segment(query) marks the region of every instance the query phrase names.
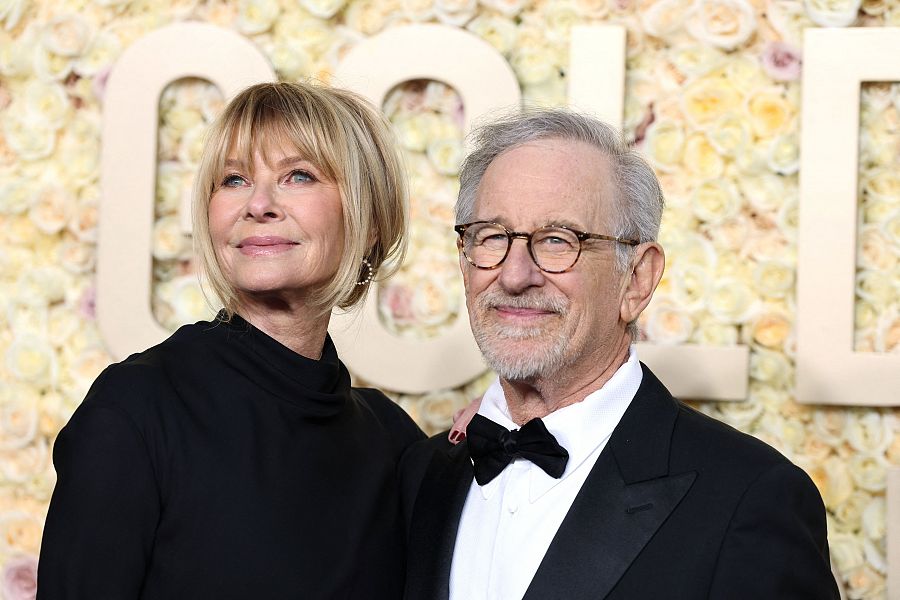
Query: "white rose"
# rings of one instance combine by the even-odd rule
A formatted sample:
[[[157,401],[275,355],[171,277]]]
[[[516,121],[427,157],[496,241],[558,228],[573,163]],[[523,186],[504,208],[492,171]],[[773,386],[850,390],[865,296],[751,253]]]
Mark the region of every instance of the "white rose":
[[[799,170],[799,146],[795,134],[785,134],[774,138],[769,146],[768,157],[768,165],[771,170],[781,175],[791,175],[795,173]]]
[[[715,180],[710,180],[702,183],[695,189],[691,199],[691,204],[694,215],[699,219],[712,225],[718,224],[725,220],[736,216],[740,209],[740,199],[733,186],[729,181]]]
[[[44,304],[36,303],[24,304],[10,300],[6,305],[6,312],[5,317],[8,327],[15,336],[31,335],[42,336],[46,334],[48,321],[48,307]],[[5,297],[12,298],[16,292],[14,284]]]
[[[856,281],[856,294],[861,298],[877,306],[883,306],[892,303],[896,297],[896,282],[890,274],[878,271],[868,270],[862,270],[857,274]]]
[[[722,420],[736,428],[746,431],[750,429],[751,427],[763,413],[763,405],[748,399],[742,402],[720,402],[717,406],[717,416]]]
[[[861,490],[855,490],[846,500],[833,509],[834,520],[833,522],[835,531],[852,533],[859,529],[861,522],[864,509],[871,503],[872,497],[869,493]]]
[[[744,0],[695,0],[686,17],[687,30],[696,38],[701,41],[726,50],[731,50],[747,41],[756,29],[756,21],[753,7]]]
[[[99,162],[101,153],[99,139],[99,131],[93,132],[91,137],[81,137],[79,129],[71,126],[82,119],[71,119],[69,126],[64,127],[62,136],[59,142],[57,154],[57,163],[63,177],[73,186],[87,186],[99,180]]]
[[[518,14],[531,0],[481,0],[481,4],[484,6],[494,10],[508,17],[512,17]]]
[[[299,0],[300,5],[315,16],[324,19],[329,19],[342,9],[346,3],[346,0]]]
[[[69,367],[68,372],[72,382],[72,386],[68,386],[63,390],[71,401],[79,402],[85,397],[90,387],[103,370],[113,361],[103,347],[95,346],[89,346],[77,354]]]
[[[412,299],[412,310],[418,324],[425,326],[437,326],[447,324],[455,317],[459,309],[459,291],[458,287],[449,282],[446,273],[451,270],[445,266],[443,278],[439,272],[436,277],[432,276],[419,281],[414,288]]]
[[[111,66],[122,52],[122,45],[116,34],[111,31],[105,30],[97,33],[81,56],[76,60],[73,67],[76,72],[87,77],[94,77]]]
[[[688,170],[702,179],[717,179],[723,174],[725,163],[722,157],[704,134],[696,133],[687,138],[684,150],[683,161]]]
[[[601,19],[606,18],[610,10],[610,0],[575,0],[574,3],[578,13],[582,18],[595,19]]]
[[[50,454],[47,442],[45,438],[38,436],[32,443],[25,447],[9,452],[0,452],[0,471],[7,481],[17,484],[22,484],[44,474],[50,465]]]
[[[433,0],[401,0],[401,7],[404,16],[414,22],[424,22],[430,20],[435,17],[434,4]]]
[[[371,36],[385,28],[395,17],[396,13],[392,13],[393,3],[375,0],[358,0],[351,3],[344,14],[344,21],[350,29],[361,33],[366,36]]]
[[[66,79],[72,71],[74,63],[74,59],[56,54],[52,52],[43,45],[36,45],[33,51],[32,64],[33,71],[42,81],[62,81]]]
[[[746,119],[732,114],[726,114],[720,118],[707,130],[706,135],[710,143],[718,152],[726,156],[735,156],[740,154],[747,148],[750,138],[750,133]]]
[[[556,66],[547,58],[550,53],[546,47],[524,47],[520,45],[515,51],[511,61],[511,65],[515,71],[519,80],[523,85],[532,86],[549,80],[557,70]]]
[[[849,414],[848,419],[845,425],[844,436],[851,447],[861,454],[870,456],[883,455],[893,441],[894,435],[894,426],[893,419],[888,415],[877,412],[868,412],[864,413],[854,412]]]
[[[57,366],[55,354],[51,346],[44,340],[33,334],[22,334],[14,339],[6,352],[6,362],[8,370],[17,380],[30,383],[42,387],[51,385],[55,382],[57,374]]]
[[[239,0],[238,9],[238,17],[235,25],[240,32],[246,35],[254,35],[262,33],[270,29],[272,24],[281,12],[281,8],[277,0]]]
[[[866,537],[873,541],[882,540],[886,533],[886,503],[884,497],[873,497],[865,507],[861,515],[862,530]]]
[[[708,45],[691,43],[689,44],[680,44],[669,50],[668,57],[672,64],[681,75],[682,80],[686,78],[691,79],[699,78],[709,73],[722,65],[725,60],[726,55],[718,49]]]
[[[809,18],[816,24],[825,27],[844,27],[853,24],[856,20],[861,4],[861,0],[804,0],[804,7]]]
[[[185,324],[212,318],[216,312],[211,308],[196,276],[192,275],[185,275],[169,282],[171,291],[167,294],[169,303],[174,312],[173,317],[178,324]]]
[[[868,200],[881,200],[890,204],[896,205],[900,196],[900,174],[895,167],[880,167],[863,171],[863,176],[862,189]]]
[[[70,192],[64,188],[49,184],[38,191],[29,210],[29,218],[41,232],[51,235],[56,234],[65,227],[71,217],[72,208],[76,201]]]
[[[59,348],[65,345],[70,338],[79,328],[83,326],[83,321],[81,317],[69,307],[65,305],[57,305],[48,310],[47,333],[48,340],[56,347]]]
[[[20,275],[16,285],[17,290],[16,301],[28,305],[46,306],[64,300],[66,290],[71,283],[71,278],[64,270],[57,266],[42,266],[27,270]]]
[[[27,111],[37,119],[44,119],[51,128],[59,128],[65,123],[71,111],[70,101],[63,86],[55,82],[47,83],[37,80],[33,80],[26,86],[23,97]]]
[[[867,224],[860,228],[857,238],[857,255],[858,267],[880,271],[890,271],[898,264],[898,255],[892,243],[885,234],[881,225]]]
[[[312,58],[299,39],[280,39],[268,54],[273,66],[283,79],[299,79],[308,74],[311,68]],[[196,150],[192,153],[196,156],[194,163],[198,158],[201,151],[205,126],[199,125],[194,136]]]
[[[5,29],[10,30],[15,28],[29,4],[28,0],[5,0],[0,6],[0,22],[4,23]]]
[[[94,270],[96,259],[96,247],[92,244],[87,244],[75,239],[70,238],[62,241],[58,248],[58,260],[60,265],[67,271],[74,274],[82,274],[90,272]]]
[[[709,320],[701,320],[695,331],[692,341],[700,344],[718,346],[725,346],[736,345],[738,341],[738,332],[735,326],[716,322]]]
[[[538,14],[540,20],[545,28],[546,34],[550,40],[563,39],[568,40],[568,36],[572,26],[584,20],[584,16],[580,14],[579,7],[570,0],[556,0],[553,2],[547,2],[542,4],[540,12]]]
[[[647,157],[656,168],[665,171],[673,171],[678,169],[682,160],[685,138],[681,123],[671,120],[661,120],[649,126],[644,143],[644,148]]]
[[[92,37],[92,27],[90,22],[80,14],[70,13],[54,17],[45,24],[42,33],[42,42],[49,51],[61,56],[70,57],[77,57],[84,53]]]
[[[447,175],[454,175],[458,174],[461,163],[464,157],[464,151],[461,140],[455,139],[442,139],[433,142],[427,146],[426,154],[438,172]]]
[[[38,430],[39,418],[38,406],[40,397],[36,390],[30,386],[5,384],[0,381],[0,451],[18,450],[25,447],[33,441]]]
[[[729,54],[727,59],[723,64],[723,74],[732,85],[744,95],[750,94],[755,90],[771,85],[771,79],[764,70],[760,62],[755,55],[746,52]]]
[[[755,289],[765,297],[772,298],[783,298],[792,292],[795,279],[795,265],[787,261],[775,259],[762,259],[757,262],[753,272],[753,280]]]
[[[641,23],[645,32],[654,37],[665,39],[680,30],[691,7],[691,2],[687,0],[659,0],[640,12]]]
[[[882,352],[896,352],[900,345],[900,309],[895,306],[889,308],[887,312],[879,317],[879,321],[876,327],[876,334],[875,338],[877,351]],[[900,295],[900,289],[898,289],[898,295]]]
[[[5,136],[6,145],[23,160],[30,161],[48,157],[52,152],[56,143],[56,129],[46,119],[29,114],[24,114],[20,112],[13,112],[9,108],[3,122],[3,132]]]
[[[808,467],[804,465],[805,469],[813,480],[820,492],[826,507],[832,510],[847,500],[854,491],[854,485],[847,464],[843,458],[833,455],[822,461]]]
[[[708,292],[713,283],[708,271],[699,265],[688,264],[674,267],[670,278],[673,283],[673,295],[688,311],[698,308],[704,303]]]
[[[679,344],[687,341],[692,335],[695,325],[690,315],[678,305],[671,303],[654,305],[647,313],[644,329],[650,341],[662,344]]]
[[[152,242],[152,252],[154,257],[159,260],[170,260],[184,257],[190,250],[190,245],[181,228],[181,223],[178,216],[165,216],[154,223]]]
[[[439,22],[446,25],[462,27],[475,16],[478,7],[477,0],[435,0],[435,13]]]
[[[499,52],[504,55],[507,55],[515,45],[517,33],[516,25],[509,19],[487,14],[480,14],[466,25],[466,29],[490,44]]]
[[[468,404],[465,397],[457,391],[448,390],[428,393],[420,398],[420,415],[425,424],[437,430],[443,430],[452,426],[454,413]]]
[[[806,440],[806,430],[802,421],[795,417],[786,417],[781,414],[763,412],[753,435],[763,434],[775,441],[775,447],[790,458],[796,455],[799,449],[803,447]]]
[[[73,212],[67,225],[67,229],[80,241],[87,243],[95,243],[97,238],[96,232],[98,223],[98,215],[97,200],[83,194],[78,200],[73,208]]]
[[[781,353],[758,348],[751,354],[750,363],[750,376],[754,379],[762,382],[766,382],[774,386],[783,387],[789,385],[793,377],[793,369],[791,364],[785,355]]]
[[[747,217],[741,213],[734,216],[726,218],[716,224],[707,224],[701,229],[708,235],[709,235],[718,248],[734,251],[740,250],[744,245],[750,234],[752,226]]]
[[[14,175],[10,172],[5,172],[0,178],[0,214],[9,215],[21,214],[27,210],[32,204],[35,198],[35,193],[30,184],[14,178]]]
[[[883,492],[886,486],[886,471],[889,466],[883,455],[872,456],[868,455],[855,455],[849,458],[849,468],[850,474],[857,486],[862,489],[872,492]]]

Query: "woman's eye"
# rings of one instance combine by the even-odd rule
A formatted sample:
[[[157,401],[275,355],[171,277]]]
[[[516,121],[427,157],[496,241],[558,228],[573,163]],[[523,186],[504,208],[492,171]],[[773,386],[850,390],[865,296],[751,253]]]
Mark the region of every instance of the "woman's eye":
[[[245,179],[239,175],[235,174],[231,174],[226,176],[223,180],[221,185],[224,187],[239,187],[246,183]]]
[[[288,181],[291,183],[302,183],[314,181],[314,177],[308,172],[303,170],[293,170],[288,176]]]

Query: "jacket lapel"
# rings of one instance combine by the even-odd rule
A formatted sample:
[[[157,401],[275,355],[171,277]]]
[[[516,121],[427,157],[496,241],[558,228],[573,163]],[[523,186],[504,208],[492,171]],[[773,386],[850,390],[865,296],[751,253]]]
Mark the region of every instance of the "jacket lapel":
[[[459,520],[473,477],[473,472],[466,443],[463,442],[448,449],[435,452],[426,470],[414,507],[409,540],[406,590],[405,597],[411,600],[426,599],[447,600],[449,596],[449,577]]]
[[[694,471],[672,475],[668,474],[669,444],[678,411],[677,403],[653,374],[644,365],[641,386],[600,456],[556,534],[523,600],[535,600],[551,598],[582,599],[599,599],[607,596],[628,568],[690,488],[696,476]]]

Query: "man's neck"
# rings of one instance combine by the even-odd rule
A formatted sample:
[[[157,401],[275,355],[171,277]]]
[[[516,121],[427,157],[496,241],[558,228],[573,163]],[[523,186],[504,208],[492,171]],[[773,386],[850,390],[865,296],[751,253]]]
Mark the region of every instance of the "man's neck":
[[[512,420],[520,426],[535,418],[542,418],[555,411],[583,400],[592,393],[602,388],[629,358],[630,344],[630,336],[625,335],[614,351],[598,361],[579,361],[585,364],[584,372],[580,374],[578,365],[567,367],[552,375],[525,381],[500,380]]]

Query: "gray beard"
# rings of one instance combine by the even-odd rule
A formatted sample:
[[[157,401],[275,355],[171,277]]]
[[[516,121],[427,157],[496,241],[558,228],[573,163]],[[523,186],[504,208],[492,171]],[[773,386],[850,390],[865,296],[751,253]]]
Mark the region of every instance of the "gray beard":
[[[572,335],[561,327],[549,334],[542,329],[506,326],[495,323],[485,323],[484,315],[490,314],[494,307],[501,304],[521,308],[535,308],[554,312],[563,317],[568,313],[568,304],[565,300],[550,296],[538,296],[530,297],[526,295],[512,296],[496,291],[483,294],[477,298],[472,327],[475,339],[488,365],[503,379],[509,381],[530,381],[554,376],[572,360],[565,355]],[[526,353],[512,353],[506,341],[534,340],[538,342],[532,350]]]

